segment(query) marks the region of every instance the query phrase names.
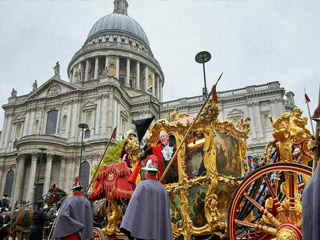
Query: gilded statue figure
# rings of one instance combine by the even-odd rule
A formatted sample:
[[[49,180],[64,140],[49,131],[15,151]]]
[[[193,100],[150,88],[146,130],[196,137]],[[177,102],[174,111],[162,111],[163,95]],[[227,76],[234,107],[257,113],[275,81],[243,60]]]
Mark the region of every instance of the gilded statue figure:
[[[108,201],[108,206],[107,211],[108,221],[107,228],[104,228],[102,231],[107,235],[112,235],[116,233],[119,230],[117,225],[119,217],[119,212],[117,204],[117,201]]]

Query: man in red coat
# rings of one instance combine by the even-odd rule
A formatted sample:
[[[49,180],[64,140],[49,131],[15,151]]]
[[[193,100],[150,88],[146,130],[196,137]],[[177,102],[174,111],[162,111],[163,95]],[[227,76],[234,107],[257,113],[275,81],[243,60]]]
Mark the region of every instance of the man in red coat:
[[[158,165],[159,173],[159,177],[160,179],[162,175],[169,163],[176,150],[176,148],[172,143],[170,144],[169,140],[169,136],[167,132],[163,130],[163,131],[160,132],[160,142],[158,145],[151,147],[148,148],[145,152],[141,159],[145,159],[147,156],[152,154],[156,156],[159,160],[159,167]],[[169,169],[163,181],[162,182],[163,184],[168,183],[173,183],[178,181],[177,161],[175,164],[172,164]]]

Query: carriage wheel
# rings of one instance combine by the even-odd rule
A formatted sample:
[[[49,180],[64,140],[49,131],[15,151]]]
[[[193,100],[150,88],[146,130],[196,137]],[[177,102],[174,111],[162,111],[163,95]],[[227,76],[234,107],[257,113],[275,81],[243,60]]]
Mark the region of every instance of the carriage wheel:
[[[101,229],[97,227],[94,227],[93,231],[94,239],[95,240],[105,240],[105,237]]]
[[[277,163],[264,166],[251,173],[239,186],[235,193],[230,205],[228,221],[229,240],[278,239],[287,239],[302,240],[302,202],[301,197],[306,180],[312,176],[312,169],[304,165],[289,163]]]

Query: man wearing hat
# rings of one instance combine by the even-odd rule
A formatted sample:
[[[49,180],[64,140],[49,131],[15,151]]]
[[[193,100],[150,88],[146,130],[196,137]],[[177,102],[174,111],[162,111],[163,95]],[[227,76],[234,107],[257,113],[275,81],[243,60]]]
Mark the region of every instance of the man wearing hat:
[[[7,212],[5,208],[1,208],[0,219],[0,240],[6,239],[5,238],[8,234],[7,226],[10,222],[10,218],[11,217],[7,216]]]
[[[53,220],[56,216],[55,215],[51,216],[47,216],[44,211],[43,201],[38,201],[37,204],[37,209],[38,210],[34,211],[32,218],[33,219],[31,231],[30,235],[30,239],[35,240],[42,240],[43,238],[44,221],[49,221]]]
[[[6,212],[7,211],[9,210],[9,206],[10,202],[9,201],[8,196],[9,195],[5,194],[4,193],[3,198],[1,201],[1,206],[2,208],[6,208]]]
[[[164,186],[159,182],[157,176],[158,172],[158,158],[154,155],[149,155],[146,159],[146,166],[141,170],[146,171],[147,176],[146,180],[139,183],[131,198],[124,217],[120,227],[120,231],[127,235],[129,239],[138,239],[147,240],[151,239],[162,240],[173,240],[173,235],[170,216],[169,205],[169,200],[167,192]]]
[[[90,203],[87,199],[83,197],[81,190],[82,190],[81,182],[79,177],[76,177],[73,184],[73,196],[68,198],[64,200],[62,204],[57,217],[53,235],[54,238],[61,238],[64,240],[72,240],[93,239],[93,219],[91,207]]]

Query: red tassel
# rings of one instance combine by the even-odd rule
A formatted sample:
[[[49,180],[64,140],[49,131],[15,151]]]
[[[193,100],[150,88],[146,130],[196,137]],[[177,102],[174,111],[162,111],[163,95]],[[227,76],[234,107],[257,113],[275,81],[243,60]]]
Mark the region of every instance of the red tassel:
[[[141,160],[139,160],[136,166],[130,176],[128,180],[129,183],[135,185],[136,181],[137,178],[140,170],[141,164]]]

